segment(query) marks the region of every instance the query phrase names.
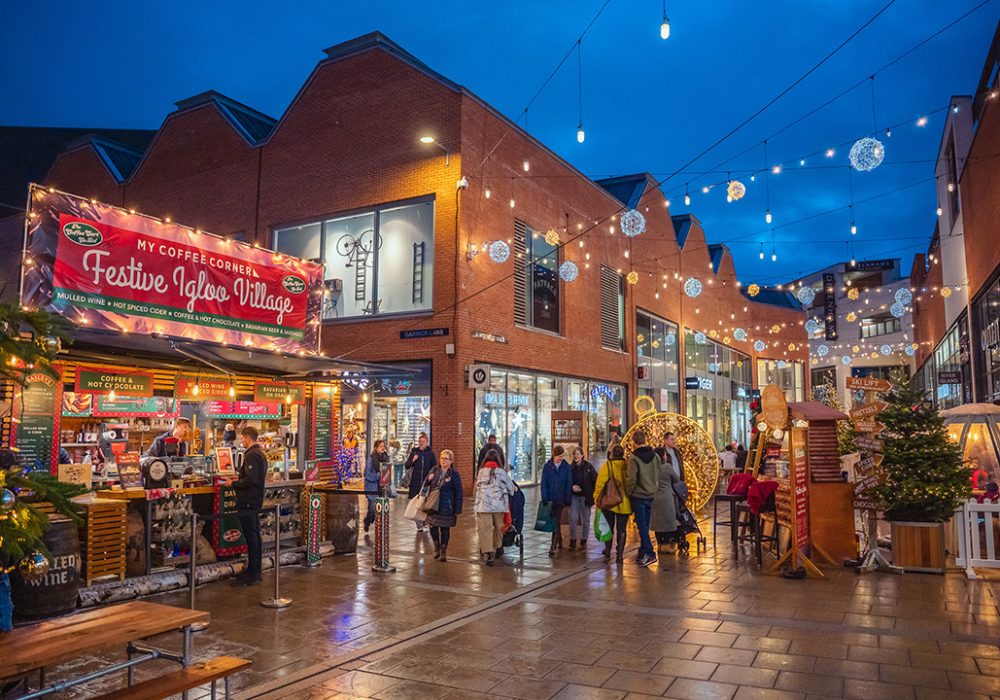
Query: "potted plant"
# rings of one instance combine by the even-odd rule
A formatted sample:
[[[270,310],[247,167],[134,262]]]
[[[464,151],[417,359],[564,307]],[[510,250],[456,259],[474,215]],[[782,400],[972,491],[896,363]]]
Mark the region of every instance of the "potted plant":
[[[870,491],[883,505],[885,518],[891,522],[893,563],[907,570],[943,573],[945,568],[945,524],[970,494],[969,476],[958,447],[948,437],[943,418],[913,385],[901,383],[883,398],[889,405],[877,418],[884,424],[884,459],[877,473],[881,482]]]

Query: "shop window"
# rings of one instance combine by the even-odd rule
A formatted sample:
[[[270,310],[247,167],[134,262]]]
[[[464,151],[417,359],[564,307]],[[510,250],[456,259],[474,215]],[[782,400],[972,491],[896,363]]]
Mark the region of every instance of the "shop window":
[[[831,398],[837,398],[836,387],[836,367],[823,367],[811,370],[811,379],[810,383],[812,396],[813,400],[824,402]],[[833,395],[830,397],[831,389]]]
[[[860,330],[860,338],[868,338],[891,334],[901,331],[901,319],[890,316],[880,316],[878,317],[864,318],[861,323]]]
[[[434,242],[433,200],[404,205],[381,207],[374,210],[275,230],[275,250],[298,257],[321,260],[325,263],[328,294],[323,315],[325,319],[369,316],[430,310],[432,306]]]
[[[560,333],[560,299],[561,281],[558,273],[559,263],[559,250],[557,246],[549,245],[541,234],[520,221],[515,221],[515,233],[514,246],[518,260],[525,260],[528,264],[518,264],[515,280],[515,322],[520,325],[556,333]]]
[[[680,406],[678,325],[642,311],[636,311],[636,334],[635,341],[637,361],[641,376],[638,381],[639,389],[652,398],[659,411],[675,412],[679,411]]]
[[[611,268],[602,265],[600,271],[600,317],[602,346],[608,349],[620,351],[624,351],[624,318],[625,296],[624,279],[618,272]]]
[[[760,389],[769,384],[774,384],[784,391],[788,401],[803,401],[805,396],[804,367],[802,362],[793,361],[757,359],[758,385]]]

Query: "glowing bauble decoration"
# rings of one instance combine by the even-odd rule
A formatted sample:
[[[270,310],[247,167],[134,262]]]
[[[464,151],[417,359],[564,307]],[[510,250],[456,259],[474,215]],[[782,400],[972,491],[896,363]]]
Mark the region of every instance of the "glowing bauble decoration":
[[[780,332],[781,328],[779,324],[773,324],[770,330],[772,334],[776,334]]]
[[[814,334],[820,330],[820,325],[815,319],[811,318],[805,322],[805,329],[810,335]]]
[[[892,354],[892,348],[890,344],[884,344],[880,346],[880,351],[883,356],[888,356]]]
[[[879,355],[880,354],[876,351],[872,351],[870,354],[870,358],[873,359],[878,359]]]
[[[15,493],[8,489],[3,489],[0,493],[0,511],[6,511],[12,509],[16,501]]]
[[[841,363],[844,365],[850,365],[852,361],[852,359],[850,355],[843,355],[841,358]]]
[[[490,245],[488,251],[489,256],[493,262],[500,264],[506,262],[510,254],[510,250],[509,246],[505,241],[497,240]]]
[[[940,289],[940,293],[943,298],[947,298],[951,296],[953,290],[949,287],[945,286]]]
[[[639,274],[635,271],[630,271],[626,277],[626,281],[631,285],[636,285],[639,280]]]
[[[756,297],[760,291],[760,287],[756,283],[752,283],[747,287],[747,292],[750,297]]]
[[[851,287],[847,292],[847,297],[851,300],[857,300],[860,295],[859,289]]]
[[[728,335],[723,337],[723,343],[728,345],[732,339]]]
[[[702,345],[706,344],[706,334],[702,332],[697,332],[699,333],[695,333],[694,338],[696,344]]]
[[[816,354],[820,357],[826,357],[829,353],[829,347],[825,344],[820,344],[816,350]]]
[[[883,161],[885,154],[885,149],[883,144],[877,139],[870,137],[865,137],[855,142],[850,149],[849,157],[852,167],[857,170],[863,172],[868,172],[873,170],[879,166]]]
[[[744,184],[737,180],[731,180],[728,184],[727,191],[727,195],[731,201],[737,201],[743,197],[746,192],[746,188]]]
[[[860,348],[859,346],[855,344],[855,345],[852,346],[852,352],[857,353],[859,352]]]
[[[747,331],[741,327],[737,327],[733,332],[733,336],[737,341],[744,342],[747,338]]]
[[[901,288],[894,294],[895,301],[901,304],[906,305],[910,304],[912,300],[913,296],[910,290],[906,288]]]
[[[775,428],[771,433],[772,437],[776,440],[782,440],[784,436],[783,430],[779,428]]]
[[[852,323],[856,321],[857,319],[857,314],[853,312],[849,312],[846,316],[846,318],[847,322]]]
[[[674,332],[669,332],[665,337],[666,342],[668,346],[673,346],[676,342],[676,336]]]
[[[713,338],[714,339],[718,337],[718,331],[714,329],[713,329],[709,331],[709,337]]]
[[[646,221],[642,214],[633,209],[622,214],[620,224],[621,231],[627,237],[634,237],[643,233],[646,228]]]
[[[719,367],[718,363],[712,362],[708,364],[708,371],[712,373],[716,373],[718,371]]]
[[[781,370],[785,368],[787,363],[783,360],[778,360],[776,364],[777,369]]]
[[[558,246],[560,240],[558,232],[553,229],[549,229],[544,235],[544,239],[547,244],[553,247]]]
[[[793,343],[789,343],[788,346],[788,350],[794,352],[797,348],[797,346]]]
[[[559,268],[559,275],[562,280],[566,282],[571,282],[578,278],[579,272],[577,265],[571,261],[564,261]]]
[[[755,341],[753,346],[755,351],[759,353],[764,351],[766,347],[766,342],[760,340]]]
[[[910,357],[914,356],[915,352],[915,350],[913,346],[909,345],[905,347],[904,351],[906,355]]]
[[[768,427],[766,423],[762,421],[757,424],[757,428],[759,432],[766,432]]]
[[[690,277],[684,282],[683,289],[686,295],[691,298],[696,298],[702,293],[703,286],[700,280],[694,277]]]
[[[904,305],[898,302],[894,302],[890,307],[890,313],[896,318],[902,318],[905,314],[906,309]]]
[[[816,293],[812,287],[808,286],[802,286],[796,292],[796,297],[804,306],[810,306],[815,299]]]
[[[49,562],[45,555],[37,551],[28,555],[21,560],[18,565],[18,572],[23,580],[29,583],[35,583],[41,581],[47,574],[49,570]]]

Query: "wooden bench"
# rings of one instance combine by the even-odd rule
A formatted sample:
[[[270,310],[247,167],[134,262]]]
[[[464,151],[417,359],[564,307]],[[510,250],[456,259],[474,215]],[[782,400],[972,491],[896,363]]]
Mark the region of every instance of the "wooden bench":
[[[250,660],[227,656],[222,656],[194,664],[186,668],[101,695],[94,700],[150,700],[163,698],[182,693],[208,683],[212,684],[212,698],[215,699],[215,682],[220,679],[225,679],[225,697],[229,698],[228,677],[251,666]]]

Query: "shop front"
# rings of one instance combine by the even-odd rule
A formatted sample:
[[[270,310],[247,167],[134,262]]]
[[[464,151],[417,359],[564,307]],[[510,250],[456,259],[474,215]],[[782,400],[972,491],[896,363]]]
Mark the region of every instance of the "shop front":
[[[656,409],[661,412],[680,413],[680,394],[681,390],[679,356],[679,336],[677,324],[671,322],[644,311],[636,310],[636,347],[638,371],[638,389],[640,395],[652,397]]]
[[[589,460],[596,466],[603,463],[612,434],[622,432],[625,413],[626,389],[623,385],[493,366],[490,371],[489,388],[476,390],[475,405],[475,446],[477,455],[490,434],[496,435],[514,479],[522,484],[539,482],[542,467],[551,454],[553,442],[563,442],[556,432],[560,419],[570,420],[563,414],[574,413],[573,422],[579,421],[580,433],[569,442],[581,444]]]
[[[696,421],[709,435],[719,450],[734,441],[748,447],[751,429],[752,369],[750,356],[712,340],[703,333],[685,329],[685,370],[686,412],[688,417]]]
[[[984,289],[971,303],[973,364],[975,375],[975,382],[976,401],[986,403],[1000,401],[1000,271],[998,271]]]

